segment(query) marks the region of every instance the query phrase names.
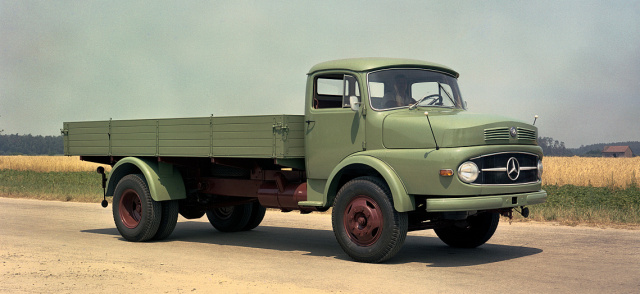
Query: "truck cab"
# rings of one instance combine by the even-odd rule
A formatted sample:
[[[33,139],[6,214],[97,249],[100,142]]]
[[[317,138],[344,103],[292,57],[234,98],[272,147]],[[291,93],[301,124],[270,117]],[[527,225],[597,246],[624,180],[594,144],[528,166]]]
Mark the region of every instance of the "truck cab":
[[[457,83],[458,73],[448,67],[423,61],[395,59],[366,58],[333,61],[317,65],[311,69],[308,75],[305,115],[307,126],[305,135],[306,173],[311,187],[324,186],[322,204],[331,203],[340,184],[359,173],[354,170],[367,170],[374,173],[384,173],[364,161],[375,161],[390,171],[384,178],[398,178],[400,187],[391,189],[401,195],[394,196],[396,210],[411,211],[416,209],[416,202],[426,206],[427,211],[445,211],[456,208],[462,197],[475,197],[467,200],[470,209],[483,208],[486,202],[507,202],[523,206],[545,201],[546,193],[541,191],[542,151],[537,145],[537,127],[504,117],[472,113],[467,110]],[[344,161],[350,161],[354,169],[345,172]],[[332,187],[331,182],[338,180],[337,184]],[[512,168],[507,172],[508,162]]]

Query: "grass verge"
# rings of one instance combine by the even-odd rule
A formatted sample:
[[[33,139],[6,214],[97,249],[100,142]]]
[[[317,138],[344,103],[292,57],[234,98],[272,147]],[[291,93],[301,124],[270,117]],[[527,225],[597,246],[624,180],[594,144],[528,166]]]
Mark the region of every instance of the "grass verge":
[[[640,189],[637,185],[633,184],[625,188],[615,187],[597,187],[566,185],[546,185],[542,188],[548,192],[547,203],[530,206],[530,220],[539,221],[555,221],[567,225],[574,225],[583,224],[597,226],[604,225],[611,226],[640,225]],[[514,220],[522,221],[526,219],[514,212]]]
[[[627,226],[640,227],[640,188],[635,183],[625,188],[615,187],[599,187],[564,185],[547,185],[543,187],[548,193],[547,203],[529,206],[531,213],[529,219],[525,219],[514,212],[514,221],[549,221],[558,222],[565,225],[574,225],[583,224],[597,226]],[[94,172],[45,172],[6,170],[0,170],[0,196],[18,198],[99,203],[102,199],[102,189],[100,185],[100,176]]]
[[[25,198],[45,200],[73,201],[80,202],[100,202],[102,199],[103,191],[100,182],[100,175],[94,172],[42,172],[28,171],[6,170],[0,170],[0,196],[16,198]]]

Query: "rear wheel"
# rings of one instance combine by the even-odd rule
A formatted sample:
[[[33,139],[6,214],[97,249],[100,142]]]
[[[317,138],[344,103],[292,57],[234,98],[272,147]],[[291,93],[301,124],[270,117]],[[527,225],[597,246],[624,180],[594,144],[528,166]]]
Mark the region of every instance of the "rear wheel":
[[[169,201],[163,201],[159,203],[162,205],[162,214],[160,224],[158,230],[152,239],[155,240],[162,240],[168,237],[172,233],[176,226],[178,217],[178,200],[171,200]]]
[[[437,235],[443,242],[452,247],[459,248],[474,248],[484,244],[492,237],[495,232],[499,222],[499,214],[492,212],[486,212],[468,217],[466,221],[460,222],[448,227],[433,229]]]
[[[149,240],[155,236],[161,223],[162,213],[162,205],[152,199],[147,185],[142,175],[136,174],[131,174],[122,178],[117,185],[114,193],[113,206],[113,215],[116,226],[122,237],[127,240],[136,242]]]
[[[213,227],[222,232],[235,232],[243,230],[248,225],[251,218],[252,207],[252,203],[238,205],[215,208],[206,212],[208,218]]]
[[[179,214],[183,216],[184,218],[189,219],[196,219],[200,218],[205,215],[205,210],[195,205],[191,205],[180,203],[179,208]]]
[[[258,201],[251,203],[252,207],[251,215],[247,224],[242,230],[244,231],[248,231],[253,229],[257,227],[261,223],[264,218],[266,212],[266,208],[262,206]]]
[[[408,220],[407,213],[401,213],[394,210],[390,189],[381,179],[373,177],[361,177],[353,180],[344,185],[337,194],[332,214],[332,221],[334,233],[338,242],[344,251],[354,260],[362,262],[381,262],[394,256],[401,248],[405,240],[408,228]]]

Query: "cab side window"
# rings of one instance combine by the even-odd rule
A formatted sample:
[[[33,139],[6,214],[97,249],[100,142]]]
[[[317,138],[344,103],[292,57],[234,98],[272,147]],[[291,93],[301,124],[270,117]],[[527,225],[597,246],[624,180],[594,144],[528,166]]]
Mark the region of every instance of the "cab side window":
[[[360,92],[356,78],[350,75],[338,74],[328,74],[319,76],[315,80],[314,94],[313,103],[313,108],[317,109],[338,108],[350,108],[350,96],[356,96],[360,102]]]

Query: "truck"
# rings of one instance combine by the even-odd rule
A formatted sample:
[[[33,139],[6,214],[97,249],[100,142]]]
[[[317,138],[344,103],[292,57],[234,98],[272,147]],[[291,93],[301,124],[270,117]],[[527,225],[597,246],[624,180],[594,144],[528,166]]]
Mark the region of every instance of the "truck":
[[[337,241],[346,254],[358,262],[384,262],[399,252],[409,231],[432,229],[445,244],[459,248],[474,248],[487,242],[495,232],[501,215],[511,217],[514,211],[528,217],[528,206],[545,202],[547,194],[541,187],[543,153],[537,142],[537,126],[500,116],[468,112],[457,82],[459,73],[448,67],[420,60],[388,58],[356,58],[323,62],[312,67],[307,75],[304,115],[215,116],[188,118],[63,122],[64,154],[79,157],[83,160],[111,166],[110,173],[100,166],[105,197],[113,197],[113,216],[116,228],[125,240],[136,242],[160,240],[168,237],[176,226],[178,214],[187,219],[207,218],[213,227],[222,232],[251,231],[262,222],[267,208],[307,213],[331,210],[332,227]]]

